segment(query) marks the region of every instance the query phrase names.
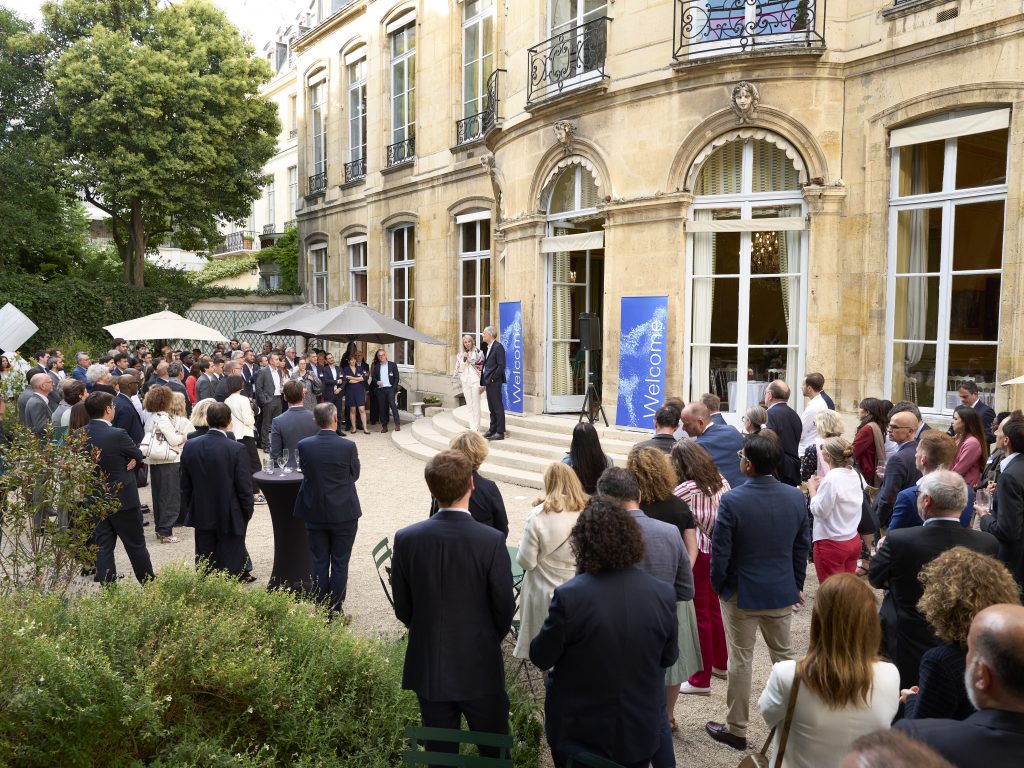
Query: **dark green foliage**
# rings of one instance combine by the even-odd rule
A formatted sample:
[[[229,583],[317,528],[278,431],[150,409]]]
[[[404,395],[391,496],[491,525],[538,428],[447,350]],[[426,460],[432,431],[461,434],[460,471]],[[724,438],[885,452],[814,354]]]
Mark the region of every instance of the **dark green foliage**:
[[[299,241],[297,227],[292,226],[277,240],[273,248],[261,250],[258,254],[260,262],[276,262],[279,267],[281,278],[281,292],[295,294],[301,293],[298,278]]]

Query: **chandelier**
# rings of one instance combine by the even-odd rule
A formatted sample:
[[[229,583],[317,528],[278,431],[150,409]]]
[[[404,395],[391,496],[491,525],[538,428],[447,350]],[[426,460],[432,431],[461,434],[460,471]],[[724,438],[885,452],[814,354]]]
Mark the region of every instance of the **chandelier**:
[[[762,232],[753,232],[751,242],[751,272],[757,274],[777,274],[780,270],[779,238],[777,232]]]

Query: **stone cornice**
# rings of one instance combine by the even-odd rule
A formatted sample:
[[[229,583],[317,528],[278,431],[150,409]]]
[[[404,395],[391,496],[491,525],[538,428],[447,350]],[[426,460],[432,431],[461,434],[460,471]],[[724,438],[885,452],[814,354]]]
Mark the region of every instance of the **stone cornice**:
[[[657,221],[682,221],[693,199],[693,195],[684,191],[629,199],[614,199],[610,202],[598,207],[606,216],[606,226],[611,226],[647,223]]]
[[[808,185],[803,188],[803,196],[810,214],[840,215],[844,212],[848,189],[844,186],[836,185],[825,186],[816,185]]]

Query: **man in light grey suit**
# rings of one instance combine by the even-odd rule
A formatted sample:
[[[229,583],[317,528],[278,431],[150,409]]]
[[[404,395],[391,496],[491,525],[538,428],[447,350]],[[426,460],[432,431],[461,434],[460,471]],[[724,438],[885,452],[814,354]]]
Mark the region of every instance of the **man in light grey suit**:
[[[254,396],[261,413],[260,437],[263,448],[268,449],[270,445],[270,438],[273,420],[281,414],[283,386],[287,378],[281,369],[281,360],[279,355],[271,354],[268,359],[268,365],[260,368],[254,379]]]
[[[318,434],[320,429],[316,423],[313,411],[303,407],[305,388],[300,380],[286,381],[283,387],[284,397],[289,406],[287,410],[272,420],[270,443],[270,457],[276,462],[283,449],[288,451],[287,466],[294,469],[298,443],[305,438]]]
[[[53,387],[53,382],[47,373],[43,372],[34,374],[30,382],[30,387],[22,392],[17,401],[19,423],[31,431],[35,436],[41,440],[45,439],[51,426],[51,417],[52,413],[49,403],[49,395]]]

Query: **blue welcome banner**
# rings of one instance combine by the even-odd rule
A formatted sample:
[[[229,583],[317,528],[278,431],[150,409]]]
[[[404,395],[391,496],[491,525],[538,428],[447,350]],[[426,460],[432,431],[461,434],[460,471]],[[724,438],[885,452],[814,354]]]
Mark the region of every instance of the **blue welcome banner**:
[[[499,339],[506,352],[505,384],[502,389],[502,397],[505,410],[509,413],[523,414],[523,338],[521,301],[499,302]]]
[[[654,415],[665,399],[665,361],[667,314],[667,296],[621,297],[621,308],[618,395],[616,415],[616,424],[620,426],[652,428]]]

